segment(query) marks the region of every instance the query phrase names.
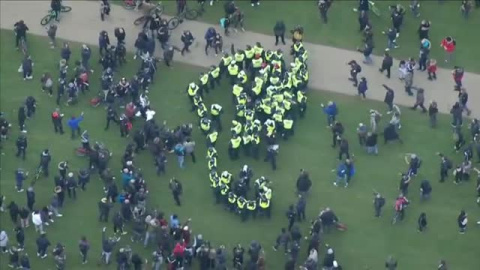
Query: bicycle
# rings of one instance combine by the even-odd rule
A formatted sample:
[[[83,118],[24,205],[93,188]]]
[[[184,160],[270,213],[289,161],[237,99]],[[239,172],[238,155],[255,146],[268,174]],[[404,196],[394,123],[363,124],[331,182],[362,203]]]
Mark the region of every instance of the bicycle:
[[[35,186],[34,185],[36,182],[41,176],[43,172],[43,170],[42,166],[38,166],[36,170],[32,179],[31,186]]]
[[[375,4],[376,3],[372,1],[368,1],[369,9],[370,10],[378,17],[382,16],[381,15],[381,12]],[[358,9],[356,8],[353,9],[354,12],[358,12]]]
[[[44,26],[51,22],[56,16],[56,15],[55,11],[51,10],[49,10],[47,15],[42,18],[40,23],[43,27]],[[71,11],[72,9],[71,7],[67,6],[62,6],[60,12],[66,13]]]
[[[135,26],[141,25],[141,24],[145,23],[145,22],[149,16],[152,16],[153,14],[157,14],[157,16],[159,16],[163,14],[164,8],[162,4],[160,3],[158,3],[155,7],[151,9],[144,15],[138,18],[133,22]]]
[[[188,8],[188,6],[185,6],[184,10],[178,15],[172,18],[168,21],[168,28],[169,30],[173,30],[178,27],[179,24],[183,22],[184,19],[191,20],[196,20],[194,19],[198,18],[199,14],[198,10]]]

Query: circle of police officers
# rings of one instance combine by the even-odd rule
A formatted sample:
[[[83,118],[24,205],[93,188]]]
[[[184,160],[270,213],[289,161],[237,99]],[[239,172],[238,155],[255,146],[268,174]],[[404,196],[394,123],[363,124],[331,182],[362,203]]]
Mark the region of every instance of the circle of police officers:
[[[241,169],[238,180],[234,180],[232,173],[227,171],[219,172],[217,165],[218,154],[215,147],[219,134],[222,130],[221,117],[223,110],[222,106],[218,104],[212,104],[209,111],[203,100],[203,96],[219,86],[221,77],[227,78],[231,86],[233,104],[235,108],[235,118],[232,123],[228,153],[231,160],[238,159],[242,148],[244,154],[255,159],[259,159],[259,149],[261,140],[265,140],[267,148],[265,162],[269,162],[274,170],[276,169],[276,157],[279,147],[276,137],[281,137],[285,140],[294,135],[294,124],[297,118],[303,118],[307,107],[306,87],[309,79],[309,75],[306,62],[308,54],[300,40],[295,40],[290,52],[294,60],[288,67],[285,63],[282,51],[265,50],[258,41],[254,46],[247,46],[244,50],[231,47],[231,54],[224,53],[218,66],[211,66],[209,72],[201,73],[198,81],[189,83],[186,90],[191,103],[191,111],[198,115],[200,129],[206,137],[207,151],[207,163],[209,171],[209,179],[217,203],[224,204],[227,209],[240,215],[243,222],[250,216],[254,218],[259,214],[270,218],[272,192],[268,178],[263,176],[255,180],[254,187],[255,199],[247,199],[247,192],[250,188],[250,181],[253,174],[252,170],[246,165]]]

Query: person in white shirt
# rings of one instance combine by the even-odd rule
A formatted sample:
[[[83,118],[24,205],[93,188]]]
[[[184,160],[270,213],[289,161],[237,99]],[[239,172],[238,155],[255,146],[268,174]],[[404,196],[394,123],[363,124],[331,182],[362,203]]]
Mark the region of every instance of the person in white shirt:
[[[32,214],[32,223],[34,224],[36,233],[37,232],[41,232],[39,233],[42,234],[44,233],[43,224],[41,217],[41,215],[39,211],[34,211]]]

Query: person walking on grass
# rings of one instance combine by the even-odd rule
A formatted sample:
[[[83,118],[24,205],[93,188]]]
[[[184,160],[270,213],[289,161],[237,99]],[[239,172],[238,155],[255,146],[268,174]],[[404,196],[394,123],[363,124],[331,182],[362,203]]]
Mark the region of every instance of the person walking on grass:
[[[423,113],[426,113],[427,111],[427,110],[424,105],[425,99],[424,90],[423,88],[419,88],[417,91],[416,100],[415,104],[411,108],[412,110],[416,110],[417,107],[419,107],[421,108]]]
[[[426,213],[422,212],[419,217],[418,220],[418,231],[420,232],[424,232],[426,230],[427,226],[427,220]]]
[[[67,123],[71,130],[71,137],[72,141],[76,136],[80,136],[81,130],[79,125],[84,119],[84,113],[82,112],[79,117],[72,116],[71,118]]]
[[[79,242],[79,248],[81,256],[82,262],[82,264],[86,264],[88,262],[87,259],[88,252],[90,248],[90,245],[85,236],[82,236]]]
[[[445,53],[445,61],[446,63],[451,62],[454,60],[454,56],[456,48],[456,42],[454,38],[450,36],[446,36],[441,42],[440,46],[444,49]]]
[[[457,219],[457,222],[459,229],[460,234],[464,234],[466,231],[468,222],[467,213],[466,214],[465,210],[461,210],[461,211]]]

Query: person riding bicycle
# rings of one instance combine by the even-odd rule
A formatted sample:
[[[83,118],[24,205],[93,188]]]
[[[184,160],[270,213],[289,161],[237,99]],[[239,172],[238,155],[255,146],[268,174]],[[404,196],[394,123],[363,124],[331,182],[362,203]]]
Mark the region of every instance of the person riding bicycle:
[[[397,199],[396,199],[394,207],[396,214],[396,216],[400,219],[398,220],[403,220],[405,212],[405,208],[408,206],[409,202],[407,198],[402,194],[401,193]]]
[[[62,0],[52,0],[51,3],[51,8],[55,15],[55,19],[58,23],[59,21],[58,17],[61,10],[62,4],[61,5]]]
[[[81,135],[82,148],[87,152],[90,152],[91,150],[91,149],[89,141],[89,136],[86,129]]]
[[[16,37],[16,46],[17,50],[21,39],[23,38],[26,42],[26,33],[29,29],[22,19],[14,24],[14,30]]]

